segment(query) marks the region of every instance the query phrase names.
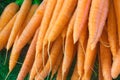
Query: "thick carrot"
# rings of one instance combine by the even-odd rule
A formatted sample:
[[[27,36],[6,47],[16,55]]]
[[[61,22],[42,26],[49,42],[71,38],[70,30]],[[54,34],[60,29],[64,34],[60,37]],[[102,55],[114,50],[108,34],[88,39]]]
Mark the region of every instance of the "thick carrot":
[[[82,32],[83,28],[86,24],[88,17],[89,10],[90,8],[91,0],[78,0],[77,8],[76,17],[74,25],[74,29],[73,33],[74,43],[76,43],[78,41],[79,37]]]
[[[108,15],[107,26],[108,37],[108,41],[109,41],[112,54],[114,57],[117,53],[118,47],[117,41],[118,43],[118,39],[117,28],[117,24],[115,12],[113,2],[114,1],[110,0],[110,6]]]
[[[78,72],[77,64],[76,64],[72,75],[71,80],[80,80]]]
[[[23,24],[25,20],[26,17],[31,5],[32,1],[33,0],[24,0],[24,1],[17,16],[16,20],[13,27],[8,41],[7,46],[7,50],[9,50],[14,42],[15,39],[17,35],[19,30]]]
[[[114,60],[113,60],[111,72],[112,78],[114,79],[118,77],[120,73],[120,49],[119,49],[117,54]]]
[[[112,80],[111,71],[112,59],[110,58],[112,58],[111,54],[110,49],[109,47],[105,47],[100,41],[100,56],[101,64],[102,72],[104,80]],[[101,37],[103,41],[108,43],[108,36],[106,31],[104,29]]]
[[[0,32],[12,18],[16,13],[18,10],[19,7],[16,3],[12,2],[14,3],[10,3],[4,10],[0,18]]]
[[[27,52],[27,54],[25,58],[24,62],[20,71],[18,75],[17,80],[23,80],[28,73],[28,71],[29,73],[31,69],[35,58],[35,52],[37,39],[39,30],[39,28],[36,32],[34,37],[29,48]]]
[[[73,37],[73,28],[76,14],[76,12],[75,12],[72,17],[69,23],[66,36],[65,45],[65,51],[63,60],[62,71],[62,76],[63,78],[66,73],[67,72],[69,72],[66,70],[69,70],[70,65],[73,59],[74,52],[74,48]]]
[[[60,66],[61,62],[62,64],[63,57],[63,53],[62,51],[59,55],[58,59],[55,65],[52,70],[51,78],[53,78],[54,75],[57,71]]]
[[[93,66],[96,58],[97,52],[96,54],[96,49],[95,47],[92,51],[90,44],[90,40],[88,39],[87,47],[85,56],[84,69],[84,79],[82,80],[90,80],[92,74]]]
[[[57,75],[56,80],[62,80],[62,62],[60,66],[61,67],[59,67]]]
[[[91,46],[91,49],[94,49],[96,45],[99,40],[102,33],[103,28],[105,24],[106,20],[109,7],[109,0],[92,0],[91,9],[90,10],[89,23],[88,22],[89,28],[88,26],[89,30],[89,38]]]
[[[87,43],[87,24],[83,29],[83,30],[80,37],[79,36],[78,46],[77,59],[77,65],[79,77],[79,79],[81,79],[83,75],[84,71],[84,65],[85,55]]]
[[[37,74],[38,75],[34,78],[37,80],[40,80],[45,78],[50,72],[53,68],[54,64],[55,65],[57,58],[60,53],[60,52],[62,49],[62,40],[61,35],[60,38],[59,36],[53,44],[50,54],[49,58],[45,66],[41,72]]]
[[[118,31],[119,44],[120,46],[120,17],[119,19],[120,15],[120,0],[113,0],[115,11],[117,22],[118,29],[117,27]]]
[[[46,45],[47,45],[47,39],[50,32],[59,14],[61,10],[62,6],[64,2],[64,0],[57,0],[57,2],[54,10],[53,15],[50,22],[48,29],[44,38],[44,40],[43,44]]]
[[[65,27],[66,25],[70,19],[75,8],[77,3],[77,0],[68,0],[70,1],[66,0],[65,1],[62,8],[56,21],[54,25],[53,24],[53,28],[52,28],[48,37],[48,42],[53,42],[60,34]]]
[[[9,36],[15,21],[17,14],[9,21],[9,22],[5,27],[0,33],[0,44],[1,42],[0,46],[0,50],[6,46]]]

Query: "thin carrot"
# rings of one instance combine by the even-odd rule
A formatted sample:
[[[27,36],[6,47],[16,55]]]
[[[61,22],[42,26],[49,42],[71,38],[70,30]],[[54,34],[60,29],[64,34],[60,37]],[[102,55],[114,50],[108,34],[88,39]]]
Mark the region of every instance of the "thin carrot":
[[[65,47],[65,52],[63,60],[62,71],[62,76],[63,78],[66,73],[67,72],[69,72],[66,70],[69,70],[70,65],[73,59],[74,52],[74,48],[73,37],[73,28],[76,14],[76,12],[75,12],[72,17],[69,23],[66,36]]]
[[[4,10],[0,18],[0,32],[7,24],[17,12],[19,8],[19,7],[16,3],[12,2],[14,3],[10,3]]]
[[[117,54],[114,60],[113,60],[111,72],[112,78],[114,79],[118,77],[120,73],[120,49],[119,49]]]
[[[91,50],[90,46],[91,48],[90,44],[90,40],[88,39],[87,47],[85,56],[84,69],[84,75],[83,80],[90,80],[92,73],[93,67],[96,57],[97,53],[96,52],[96,48],[95,48],[92,50]]]
[[[23,80],[28,73],[29,71],[30,73],[30,70],[32,67],[35,57],[35,51],[37,39],[39,30],[39,28],[36,32],[34,37],[29,48],[27,52],[27,54],[25,58],[24,62],[20,71],[18,75],[17,80]]]
[[[120,17],[119,19],[120,15],[120,0],[113,0],[115,11],[117,22],[118,29],[117,27],[118,31],[119,44],[120,46]]]
[[[51,78],[53,78],[54,75],[57,71],[60,66],[61,62],[62,64],[63,57],[63,53],[62,51],[59,55],[59,56],[55,65],[52,70]]]
[[[1,42],[0,46],[0,50],[6,46],[10,33],[15,21],[17,13],[9,22],[5,27],[0,33],[0,44]]]
[[[67,24],[71,17],[76,6],[77,2],[77,0],[68,0],[70,1],[66,0],[65,1],[62,8],[56,21],[54,24],[53,28],[52,28],[50,33],[48,37],[48,42],[53,42],[60,34],[65,27],[66,23]]]
[[[17,35],[19,30],[23,24],[25,20],[26,17],[31,5],[32,1],[33,0],[24,0],[24,1],[17,16],[16,20],[13,27],[8,41],[7,46],[7,50],[9,50],[14,42],[15,39]]]
[[[78,72],[77,64],[76,64],[72,75],[71,80],[80,80]]]
[[[45,78],[50,72],[53,68],[54,64],[55,65],[57,58],[60,53],[62,49],[62,40],[61,35],[60,38],[59,36],[53,44],[50,54],[49,58],[45,66],[41,72],[37,74],[38,75],[34,78],[37,80],[40,80]]]
[[[103,28],[105,24],[106,20],[109,7],[109,0],[92,0],[91,9],[90,10],[89,23],[88,22],[89,28],[88,26],[89,30],[89,38],[91,46],[91,49],[94,49],[96,45],[99,40],[102,33]]]
[[[111,0],[110,5],[108,16],[107,25],[108,38],[108,42],[109,40],[111,50],[113,57],[117,54],[118,46],[117,44],[118,40],[117,28],[117,24],[115,12],[114,8],[113,1]]]
[[[100,56],[101,64],[102,72],[104,80],[112,80],[111,71],[112,59],[110,58],[112,58],[111,54],[110,49],[109,47],[105,47],[100,41]],[[103,30],[102,36],[101,37],[103,41],[108,43],[108,40],[107,31]]]
[[[61,67],[59,67],[57,75],[56,80],[62,80],[62,62],[60,66]]]
[[[77,8],[76,17],[74,25],[74,29],[73,33],[74,43],[76,43],[78,41],[79,37],[82,32],[83,28],[86,24],[88,18],[89,8],[90,10],[90,5],[92,0],[78,0]]]

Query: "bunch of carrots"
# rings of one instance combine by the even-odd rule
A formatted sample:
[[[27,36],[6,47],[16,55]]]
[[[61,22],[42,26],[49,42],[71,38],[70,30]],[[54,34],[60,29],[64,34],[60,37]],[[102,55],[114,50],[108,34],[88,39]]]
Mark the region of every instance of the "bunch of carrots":
[[[51,72],[53,77],[56,72],[57,76],[56,80],[66,80],[69,71],[73,61],[74,57],[77,56],[77,61],[75,65],[74,71],[72,75],[71,80],[91,80],[91,76],[93,71],[94,64],[97,56],[99,61],[99,70],[98,72],[99,76],[99,80],[111,80],[117,78],[120,73],[120,16],[120,0],[63,0],[43,0],[40,5],[36,4],[32,4],[32,0],[24,0],[20,8],[15,2],[10,3],[4,10],[0,18],[0,50],[6,47],[6,57],[7,59],[7,54],[10,49],[12,49],[10,56],[9,65],[9,71],[7,78],[16,65],[20,56],[22,50],[26,44],[30,45],[20,71],[18,75],[17,80],[23,80],[29,72],[30,75],[29,80],[44,80]],[[6,58],[5,61],[6,64]]]

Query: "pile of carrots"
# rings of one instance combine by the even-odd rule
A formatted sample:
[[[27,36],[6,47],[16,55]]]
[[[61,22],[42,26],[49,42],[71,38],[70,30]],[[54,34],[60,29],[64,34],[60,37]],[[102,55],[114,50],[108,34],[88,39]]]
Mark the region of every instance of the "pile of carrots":
[[[72,75],[71,80],[91,80],[91,76],[93,71],[94,64],[97,56],[99,61],[99,67],[98,76],[99,80],[111,80],[117,78],[120,73],[120,16],[120,0],[43,0],[40,5],[36,4],[32,4],[32,0],[24,0],[20,8],[16,3],[12,2],[5,8],[0,18],[0,50],[6,47],[6,57],[9,49],[13,48],[10,55],[9,66],[9,71],[8,76],[16,65],[20,56],[22,50],[25,45],[28,44],[30,45],[20,71],[18,75],[17,80],[23,80],[29,72],[30,75],[29,80],[44,80],[51,72],[53,77],[56,72],[57,74],[56,80],[66,80],[69,71],[73,61],[74,57],[77,56],[77,61],[75,65],[74,71]]]

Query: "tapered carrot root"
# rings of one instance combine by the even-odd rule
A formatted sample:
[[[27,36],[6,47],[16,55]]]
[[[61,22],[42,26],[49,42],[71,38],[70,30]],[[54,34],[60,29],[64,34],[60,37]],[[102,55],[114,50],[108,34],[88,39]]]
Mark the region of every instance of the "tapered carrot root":
[[[70,1],[66,0],[65,0],[63,6],[57,19],[52,29],[51,30],[51,31],[48,37],[48,41],[51,42],[52,42],[61,34],[62,30],[63,30],[70,19],[75,8],[77,3],[77,0],[68,0]],[[61,21],[62,21],[62,22],[61,23]]]
[[[74,42],[75,43],[78,41],[79,37],[82,32],[83,29],[86,24],[88,17],[89,10],[90,8],[91,0],[78,0],[77,10],[76,15],[76,17],[74,25],[74,30],[73,34]],[[80,14],[81,14],[81,15],[80,16]]]
[[[112,59],[111,58],[112,56],[111,55],[110,48],[106,47],[101,43],[100,44],[100,56],[102,71],[104,80],[112,80],[111,71]],[[104,30],[101,37],[103,41],[108,43],[108,39],[107,32]]]
[[[120,49],[119,49],[117,54],[112,64],[111,74],[113,79],[117,78],[120,73],[120,66],[119,68],[120,64]]]
[[[27,15],[28,12],[32,3],[32,0],[24,0],[24,1],[17,16],[16,19],[16,20],[13,27],[8,41],[7,46],[7,50],[9,50],[13,44],[15,39],[17,35],[19,30],[23,24]]]
[[[59,38],[58,36],[58,40],[57,38],[53,45],[51,50],[49,58],[45,66],[41,72],[37,74],[38,75],[34,78],[37,80],[40,80],[45,78],[50,72],[53,68],[54,64],[55,65],[57,58],[60,53],[62,49],[62,40],[61,35]]]
[[[19,7],[16,3],[10,3],[5,9],[2,14],[0,18],[0,32],[12,18],[17,12]]]
[[[49,34],[57,18],[61,10],[62,6],[64,2],[64,0],[57,0],[57,2],[54,10],[53,15],[50,22],[48,29],[45,35],[43,44],[46,45],[47,45],[48,41],[47,40]]]
[[[62,80],[62,62],[60,66],[61,67],[59,67],[57,75],[56,80]]]
[[[37,51],[35,51],[37,39],[39,30],[39,28],[36,32],[34,37],[29,48],[26,56],[24,62],[20,71],[18,75],[17,80],[23,80],[28,73],[28,71],[29,73],[31,69],[34,61],[35,56],[35,52]]]
[[[90,10],[89,23],[88,22],[89,28],[89,39],[90,37],[89,41],[90,39],[91,49],[94,49],[96,45],[99,40],[102,33],[103,28],[105,24],[106,20],[109,7],[109,0],[92,0],[91,9]]]
[[[92,51],[91,49],[90,46],[91,48],[90,44],[90,40],[88,39],[87,47],[85,56],[84,69],[84,75],[83,80],[90,80],[92,73],[93,68],[96,57],[97,53],[96,54],[96,49],[95,47]]]
[[[118,29],[117,27],[118,30],[118,32],[119,44],[120,46],[120,0],[113,0],[115,10],[117,22]]]
[[[80,80],[77,67],[77,64],[76,64],[72,75],[71,80]]]
[[[69,69],[72,61],[73,60],[73,56],[75,53],[74,54],[74,49],[73,36],[73,28],[76,14],[76,12],[75,12],[69,23],[67,32],[66,36],[65,47],[65,51],[63,60],[62,71],[62,76],[63,78],[66,73],[66,71],[67,73]]]
[[[108,16],[107,25],[108,38],[108,42],[109,40],[111,50],[113,57],[117,54],[118,46],[117,41],[118,43],[118,39],[117,28],[117,24],[116,19],[115,10],[113,5],[113,1],[111,0],[110,5]]]
[[[11,31],[15,21],[17,14],[9,21],[9,22],[5,27],[0,33],[0,50],[4,48],[6,45]]]

